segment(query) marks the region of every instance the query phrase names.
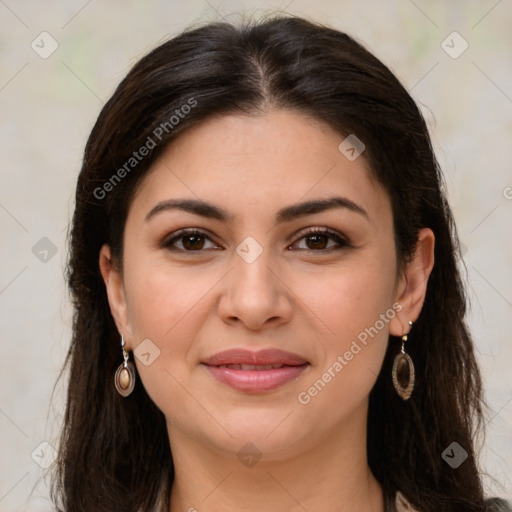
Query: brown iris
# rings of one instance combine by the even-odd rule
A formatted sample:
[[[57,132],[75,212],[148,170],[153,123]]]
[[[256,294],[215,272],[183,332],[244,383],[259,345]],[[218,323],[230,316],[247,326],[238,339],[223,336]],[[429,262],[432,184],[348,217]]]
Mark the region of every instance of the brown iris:
[[[183,237],[183,245],[187,250],[202,249],[202,248],[204,244],[204,236],[200,234],[190,234]]]
[[[314,234],[307,237],[306,236],[308,247],[314,249],[324,249],[326,246],[329,238],[327,235],[321,234]],[[312,239],[317,241],[313,242],[313,247],[309,247],[309,243]]]

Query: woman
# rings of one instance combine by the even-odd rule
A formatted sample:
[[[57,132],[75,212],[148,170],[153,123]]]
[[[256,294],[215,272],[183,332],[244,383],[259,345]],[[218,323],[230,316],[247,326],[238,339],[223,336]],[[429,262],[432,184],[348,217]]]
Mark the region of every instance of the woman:
[[[54,496],[64,511],[364,511],[472,511],[509,510],[503,500],[485,500],[473,446],[482,424],[481,380],[465,319],[465,296],[457,265],[458,241],[425,122],[413,100],[392,73],[374,56],[344,33],[294,17],[278,17],[238,27],[220,22],[190,30],[159,46],[136,64],[105,105],[88,140],[77,188],[69,267],[69,281],[76,313],[69,355],[70,381]]]

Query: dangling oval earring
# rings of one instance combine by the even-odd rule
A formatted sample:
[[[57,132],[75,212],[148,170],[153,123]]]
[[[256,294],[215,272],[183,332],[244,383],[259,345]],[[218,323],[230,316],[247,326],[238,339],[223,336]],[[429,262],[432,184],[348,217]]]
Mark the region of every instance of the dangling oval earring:
[[[404,344],[408,337],[406,333],[402,338],[401,352],[394,359],[392,370],[392,376],[393,384],[399,396],[404,400],[408,400],[412,393],[414,387],[415,375],[414,365],[411,358],[404,350]],[[409,320],[409,324],[412,328],[413,323]]]
[[[114,381],[116,389],[121,396],[126,397],[130,395],[134,389],[136,377],[135,368],[132,362],[128,361],[129,357],[128,353],[125,348],[124,336],[122,335],[121,345],[123,354],[123,363],[120,364],[116,371]]]

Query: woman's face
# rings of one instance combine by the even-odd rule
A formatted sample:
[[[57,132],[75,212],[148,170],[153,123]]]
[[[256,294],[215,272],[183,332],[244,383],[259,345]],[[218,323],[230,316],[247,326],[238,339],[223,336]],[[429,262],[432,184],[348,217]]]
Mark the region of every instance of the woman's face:
[[[138,373],[147,392],[166,417],[170,435],[184,435],[218,451],[237,452],[249,442],[270,459],[314,447],[320,439],[333,438],[351,428],[364,429],[368,396],[380,370],[390,331],[397,336],[408,330],[406,321],[398,315],[403,286],[398,278],[390,198],[371,177],[363,156],[339,146],[344,137],[306,116],[286,111],[273,111],[259,116],[230,115],[210,119],[182,134],[166,149],[140,185],[130,207],[125,229],[123,275],[118,274],[119,296],[111,300],[114,316],[130,350],[134,350]],[[213,359],[218,353],[236,349],[241,352]],[[322,206],[308,206],[308,202],[327,202]],[[182,230],[197,230],[200,234],[185,234]],[[183,207],[172,207],[173,203],[185,202]]]

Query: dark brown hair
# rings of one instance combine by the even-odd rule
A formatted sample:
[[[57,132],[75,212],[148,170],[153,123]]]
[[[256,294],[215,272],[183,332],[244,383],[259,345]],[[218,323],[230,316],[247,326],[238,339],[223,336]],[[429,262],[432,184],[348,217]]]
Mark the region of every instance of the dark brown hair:
[[[429,226],[435,234],[435,263],[428,285],[424,307],[414,326],[407,349],[416,367],[417,380],[413,396],[406,402],[397,396],[391,381],[391,364],[400,344],[390,342],[381,371],[370,395],[367,444],[369,465],[389,498],[399,489],[421,512],[457,511],[474,512],[487,510],[475,457],[474,442],[482,428],[481,378],[475,359],[473,344],[465,322],[466,301],[458,265],[459,248],[451,212],[446,201],[442,179],[423,117],[410,95],[385,65],[347,34],[297,17],[275,16],[259,23],[245,22],[238,26],[220,22],[192,28],[161,45],[137,62],[103,108],[88,139],[76,190],[76,204],[71,231],[68,279],[74,306],[73,336],[65,367],[70,366],[68,396],[53,495],[66,512],[149,511],[156,507],[160,490],[165,489],[164,508],[173,477],[173,466],[164,416],[148,396],[140,380],[130,398],[121,398],[113,386],[113,376],[121,358],[119,334],[112,318],[98,264],[100,246],[109,243],[114,259],[122,269],[123,234],[127,213],[135,189],[156,158],[176,135],[215,114],[244,113],[254,116],[271,108],[286,109],[312,116],[340,132],[340,138],[353,133],[367,146],[364,155],[377,181],[386,189],[392,204],[397,259],[403,267],[415,249],[419,229]],[[468,453],[468,459],[455,470],[442,459],[442,452],[455,441]],[[147,155],[136,159],[133,152],[148,147]]]

